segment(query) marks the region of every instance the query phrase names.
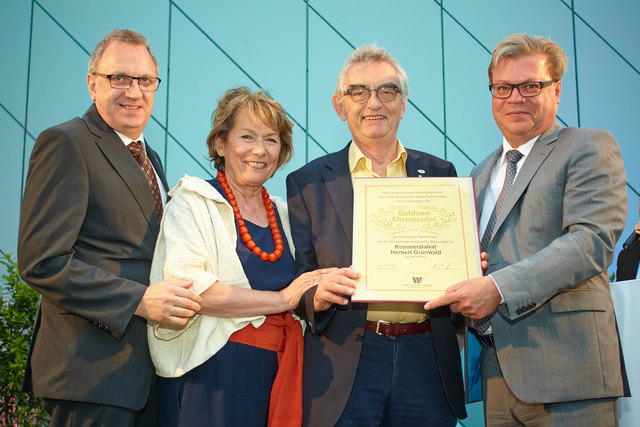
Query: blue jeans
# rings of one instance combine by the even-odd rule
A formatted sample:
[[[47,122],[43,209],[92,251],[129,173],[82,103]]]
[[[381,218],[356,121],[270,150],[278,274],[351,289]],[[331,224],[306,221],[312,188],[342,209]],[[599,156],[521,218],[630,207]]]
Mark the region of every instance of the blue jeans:
[[[366,331],[355,381],[345,409],[336,426],[413,426],[455,426],[457,421],[450,408],[445,395],[435,357],[431,332],[390,337],[378,335],[373,332]]]

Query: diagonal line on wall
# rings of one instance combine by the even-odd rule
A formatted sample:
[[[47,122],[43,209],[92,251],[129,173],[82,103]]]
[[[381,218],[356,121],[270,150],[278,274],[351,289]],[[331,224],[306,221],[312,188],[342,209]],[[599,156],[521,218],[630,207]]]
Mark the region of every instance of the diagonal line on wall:
[[[576,17],[581,21],[599,38],[624,62],[640,76],[640,71],[628,60],[610,43],[592,26],[579,14],[575,10],[572,6],[568,5],[564,0],[560,0],[572,13]]]
[[[153,116],[150,116],[156,124],[161,127],[174,142],[190,156],[192,160],[198,164],[212,179],[213,175],[210,170],[204,165],[195,157],[192,154],[174,135],[167,131],[167,129],[158,119]],[[31,139],[35,141],[36,137],[26,129],[22,123],[6,108],[4,104],[0,102],[0,106],[7,114],[20,128],[24,130]]]
[[[560,0],[567,8],[595,34],[599,38],[617,55],[630,67],[638,74],[640,75],[640,71],[628,60],[610,43],[592,26],[579,14],[575,10],[572,6],[567,4],[564,0]],[[479,40],[460,22],[447,10],[442,6],[442,2],[438,0],[433,1],[441,7],[442,7],[446,14],[464,31],[486,51],[491,54],[491,50],[489,49]]]
[[[34,2],[51,20],[81,48],[87,55],[91,55],[91,52],[84,47],[62,24],[50,14],[48,10],[47,10],[36,0]]]
[[[178,5],[172,0],[170,2],[173,7],[174,7],[205,37],[232,63],[254,84],[261,89],[263,87],[235,60],[199,25]]]
[[[170,0],[170,4],[174,6],[231,61],[252,81],[259,87],[261,86],[235,61],[210,37],[172,0]],[[447,136],[445,131],[438,126],[414,103],[410,100],[407,101],[439,132],[444,135],[446,140],[451,143],[454,147],[470,161],[474,164],[476,163],[452,140]],[[52,15],[45,8],[39,1],[33,0],[33,4],[37,5],[46,15],[88,55],[91,53]],[[580,15],[573,11],[574,14],[635,71],[640,74],[640,72],[588,23]],[[441,1],[434,0],[450,18],[486,51],[490,52],[476,37],[443,6]],[[310,10],[312,11],[341,38],[351,47],[356,48],[345,37],[306,0],[303,0]],[[302,126],[294,117],[287,113],[288,117],[311,138],[316,145],[326,153],[327,151],[314,137],[309,134],[305,126]],[[172,134],[168,133],[175,142],[185,151],[189,152]],[[166,132],[166,128],[153,116],[152,117]],[[4,106],[2,108],[16,120]],[[559,117],[557,118],[566,126],[567,124]],[[570,8],[563,0],[559,0],[569,8]],[[634,188],[630,186],[633,191],[637,192]],[[30,132],[29,137],[33,138]]]
[[[640,74],[636,68],[628,61],[608,42],[571,7],[569,7],[563,0],[559,0],[564,4],[571,9],[574,16],[576,16],[619,56],[625,62],[637,73]],[[438,4],[453,21],[486,51],[491,54],[491,51],[483,44],[459,21],[444,8],[441,1],[435,0],[433,1]],[[627,187],[638,196],[640,196],[639,192],[627,181]],[[560,116],[556,115],[556,117],[565,127],[569,126]],[[459,147],[450,140],[463,154],[475,164]],[[574,51],[575,49],[575,29],[574,31]],[[576,75],[576,87],[577,85],[577,74]],[[578,121],[580,116],[578,111]],[[577,73],[577,64],[576,66],[576,73]]]
[[[445,137],[447,141],[451,143],[457,150],[475,166],[476,162],[472,158],[468,156],[464,150],[447,135],[443,129],[442,129],[425,113],[410,99],[407,99],[408,104],[414,107],[415,110],[424,118],[439,132]]]
[[[578,121],[580,126],[580,112],[579,107],[578,86],[577,55],[575,27],[575,19],[576,17],[581,21],[599,38],[624,62],[640,76],[640,71],[628,60],[610,43],[592,26],[579,14],[576,12],[573,0],[570,7],[564,0],[560,0],[566,7],[570,9],[572,13],[574,46],[574,53],[576,57],[575,61],[576,81],[576,92],[578,108]],[[626,184],[629,189],[638,196],[640,196],[640,192],[627,181]]]
[[[314,7],[309,4],[308,0],[303,0],[303,1],[307,6],[310,9],[328,26],[348,45],[353,49],[357,48],[356,47],[356,46],[351,43],[344,35],[317,11]]]
[[[36,0],[33,0],[33,4],[36,4],[67,36],[81,49],[90,57],[91,52],[81,44],[79,40],[72,35],[57,19]],[[173,141],[190,157],[208,174],[212,177],[210,170],[194,157],[191,153],[174,135],[170,133],[164,125],[152,113],[151,119],[158,124]],[[28,130],[3,104],[2,107],[7,113],[11,117],[18,123],[31,138],[36,139]],[[310,138],[327,154],[327,150],[322,147],[311,135]],[[300,127],[306,132],[306,130],[291,116],[287,113],[288,116]]]
[[[172,0],[170,0],[171,5],[175,7],[202,35],[206,38],[234,65],[254,84],[262,90],[262,86],[236,61],[201,27],[183,10]],[[289,112],[286,112],[287,116],[291,120],[301,129],[305,132],[308,136],[320,149],[326,153],[328,152],[307,130],[304,126],[297,121]]]
[[[455,23],[480,46],[488,53],[490,54],[493,52],[488,48],[477,38],[459,21],[445,8],[443,6],[442,1],[434,0],[434,1]]]
[[[36,0],[32,0],[34,4],[36,4],[69,38],[89,56],[91,55],[91,52],[87,49],[47,10]],[[189,156],[206,172],[211,175],[210,171],[198,161],[184,145],[168,131],[166,127],[152,114],[151,118],[155,122],[165,131],[166,135],[169,135],[174,142]],[[20,122],[3,106],[1,107],[20,124]],[[25,127],[21,125],[27,133],[28,131]],[[28,134],[35,139],[31,133]],[[166,146],[165,148],[165,154],[166,152]]]
[[[170,131],[168,131],[167,127],[162,124],[156,117],[152,115],[151,118],[154,122],[164,130],[166,135],[167,135],[198,165],[204,171],[212,178],[214,177],[210,169],[205,166],[192,154],[190,150],[183,145]],[[165,155],[166,157],[166,150]]]
[[[490,50],[476,37],[458,20],[445,8],[443,6],[441,1],[435,0],[433,1],[440,6],[447,15],[467,34],[484,50],[488,53],[492,55],[492,51]],[[556,117],[565,127],[569,126],[560,116],[556,115]]]
[[[466,158],[474,165],[477,163],[463,151],[459,145],[449,138],[445,131],[438,126],[428,115],[409,98],[408,97],[407,102],[410,105],[424,118],[439,132]],[[308,0],[301,0],[324,22],[343,40],[353,49],[355,49],[355,47],[345,36],[341,34],[339,30],[334,26],[325,18],[316,9],[309,5]]]
[[[17,119],[1,101],[0,104],[0,108],[2,108],[13,121],[26,133],[31,139],[35,141],[36,137],[28,131],[28,130],[21,121]]]

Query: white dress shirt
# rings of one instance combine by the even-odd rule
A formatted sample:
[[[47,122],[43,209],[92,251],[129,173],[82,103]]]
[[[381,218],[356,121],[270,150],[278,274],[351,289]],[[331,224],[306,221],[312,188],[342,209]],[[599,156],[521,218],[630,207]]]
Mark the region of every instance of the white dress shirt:
[[[506,169],[507,163],[505,158],[507,151],[514,149],[503,137],[503,148],[501,158],[492,171],[490,181],[490,191],[485,192],[485,197],[483,203],[482,213],[479,224],[479,235],[482,237],[486,228],[503,186],[506,173]],[[539,136],[537,136],[516,149],[523,155],[516,165],[517,169],[514,183],[520,170],[532,148]]]
[[[482,214],[479,223],[479,234],[481,238],[483,236],[494,208],[496,204],[503,186],[506,173],[506,153],[514,148],[503,137],[503,145],[502,154],[499,162],[495,166],[491,174],[490,181],[490,190],[485,193],[485,197],[483,201],[483,205]],[[516,148],[523,156],[516,164],[516,175],[514,178],[514,183],[523,164],[539,135],[524,144]],[[501,297],[501,303],[505,302],[504,297],[500,288],[494,280],[494,283]],[[486,332],[491,334],[491,326]]]

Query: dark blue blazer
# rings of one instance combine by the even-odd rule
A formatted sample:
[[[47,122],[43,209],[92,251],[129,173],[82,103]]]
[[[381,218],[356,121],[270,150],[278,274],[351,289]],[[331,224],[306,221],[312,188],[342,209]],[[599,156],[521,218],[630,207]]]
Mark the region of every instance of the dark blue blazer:
[[[349,170],[348,145],[344,149],[312,161],[287,177],[287,189],[292,235],[296,250],[296,265],[298,273],[324,267],[341,267],[350,266],[352,261],[352,242],[353,188]],[[334,425],[344,410],[353,385],[361,350],[367,311],[367,303],[351,303],[347,306],[334,307],[314,317],[313,309],[314,287],[305,296],[299,310],[310,322],[312,333],[305,334],[305,351],[303,393],[304,425],[317,426]],[[459,350],[455,329],[448,306],[431,312],[432,334],[442,384],[453,413],[459,418],[466,418]],[[423,176],[440,177],[456,176],[455,168],[451,163],[422,152],[407,149],[406,174],[411,177]]]
[[[640,240],[636,239],[627,249],[623,249],[618,255],[617,262],[616,277],[616,281],[633,280],[637,277],[638,267],[640,260]]]

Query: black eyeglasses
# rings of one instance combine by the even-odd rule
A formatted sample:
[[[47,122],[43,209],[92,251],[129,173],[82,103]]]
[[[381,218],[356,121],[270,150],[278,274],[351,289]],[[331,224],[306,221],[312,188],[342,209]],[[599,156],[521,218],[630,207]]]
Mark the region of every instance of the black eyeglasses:
[[[136,77],[124,75],[108,74],[97,73],[92,73],[92,74],[104,77],[108,79],[112,88],[117,89],[129,89],[134,81],[132,80],[137,80],[140,90],[145,91],[156,91],[158,88],[161,81],[160,77]]]
[[[378,98],[381,102],[385,103],[393,101],[398,93],[402,91],[394,84],[388,83],[373,89],[371,89],[365,86],[355,86],[348,89],[342,95],[350,95],[352,99],[355,103],[364,103],[368,101],[372,92],[376,92]]]
[[[525,82],[516,84],[506,83],[490,84],[489,89],[494,98],[505,99],[510,97],[514,88],[517,88],[521,96],[527,98],[538,96],[543,88],[549,86],[555,82],[555,80],[550,80],[542,82],[541,81]]]

